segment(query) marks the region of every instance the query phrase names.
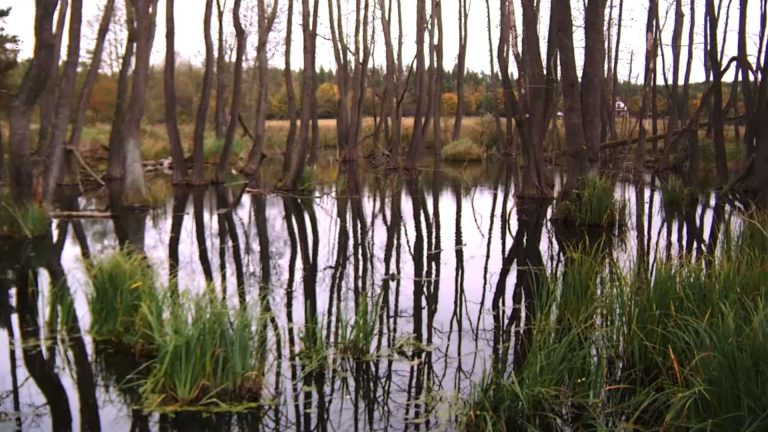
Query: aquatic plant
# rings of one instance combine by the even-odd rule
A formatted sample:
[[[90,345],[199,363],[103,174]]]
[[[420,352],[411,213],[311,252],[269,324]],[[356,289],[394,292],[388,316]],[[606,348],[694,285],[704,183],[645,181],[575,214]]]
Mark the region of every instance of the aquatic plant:
[[[486,155],[483,147],[468,138],[462,138],[458,140],[450,142],[443,147],[441,155],[444,161],[465,162],[470,162],[482,161]]]
[[[30,204],[21,206],[14,204],[10,198],[5,196],[0,196],[0,236],[22,238],[31,238],[38,237],[45,234],[50,230],[51,220],[47,210],[43,207],[35,204]]]
[[[768,402],[768,286],[762,276],[768,262],[764,247],[768,244],[768,237],[759,224],[754,231],[742,230],[736,239],[734,253],[719,257],[703,258],[700,262],[672,261],[660,264],[652,275],[643,274],[635,267],[622,271],[618,265],[590,252],[570,251],[564,273],[537,288],[532,329],[527,356],[514,371],[489,373],[474,390],[463,413],[464,429],[503,430],[604,430],[627,429],[658,430],[684,429],[731,430],[762,430],[768,427],[768,415],[763,408]]]
[[[88,298],[92,321],[90,331],[94,339],[115,342],[139,352],[149,349],[154,343],[149,332],[151,320],[162,314],[162,299],[155,286],[153,273],[143,254],[130,250],[124,250],[115,253],[104,259],[88,263],[87,270],[90,277],[92,288]]]
[[[257,370],[256,363],[258,352],[251,319],[246,311],[230,312],[226,305],[206,294],[192,298],[182,296],[171,302],[166,318],[156,317],[151,324],[151,332],[156,348],[156,357],[151,366],[151,371],[142,389],[148,409],[166,411],[207,408],[252,404],[258,401],[261,391],[263,371]]]
[[[662,207],[667,218],[674,218],[679,217],[683,214],[686,204],[688,191],[680,178],[676,176],[671,176],[661,182],[661,191]]]
[[[555,210],[555,218],[579,227],[607,227],[616,225],[618,214],[618,207],[613,188],[613,183],[607,179],[600,177],[589,177],[579,189],[561,197]]]

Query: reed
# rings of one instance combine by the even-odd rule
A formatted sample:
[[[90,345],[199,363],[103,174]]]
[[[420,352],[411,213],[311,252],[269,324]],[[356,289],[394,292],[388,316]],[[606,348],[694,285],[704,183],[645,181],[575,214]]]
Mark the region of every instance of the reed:
[[[764,430],[768,425],[768,366],[768,286],[762,278],[768,262],[768,240],[761,216],[756,216],[733,238],[733,252],[692,262],[689,258],[661,263],[652,274],[643,274],[635,267],[625,273],[605,256],[588,251],[568,251],[565,271],[560,275],[552,275],[536,291],[532,335],[527,356],[519,367],[506,373],[490,372],[474,390],[463,414],[464,429],[503,430],[629,430]]]

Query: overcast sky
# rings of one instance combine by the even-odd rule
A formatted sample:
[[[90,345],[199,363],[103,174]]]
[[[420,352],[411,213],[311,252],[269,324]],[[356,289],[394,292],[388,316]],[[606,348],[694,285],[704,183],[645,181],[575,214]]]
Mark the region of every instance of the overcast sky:
[[[204,58],[204,45],[202,26],[205,0],[185,0],[176,2],[176,49],[180,60],[186,59],[200,65]],[[645,15],[647,2],[640,0],[629,0],[625,2],[619,72],[620,79],[626,79],[630,70],[629,57],[634,50],[633,79],[637,79],[643,69]],[[476,71],[490,71],[487,28],[486,5],[484,0],[470,0],[469,45],[467,56],[467,68]],[[30,57],[34,43],[34,0],[0,0],[0,7],[14,7],[6,25],[7,32],[20,36],[22,57]],[[455,63],[458,46],[458,0],[443,0],[444,38],[444,68],[451,69]],[[328,41],[330,32],[327,23],[327,3],[322,0],[318,44],[318,65],[327,68],[334,68],[332,49]],[[407,64],[415,52],[415,0],[402,0],[405,45],[404,60]],[[702,26],[705,0],[684,0],[684,8],[687,15],[689,1],[695,1],[697,10],[696,23],[697,41],[692,78],[693,82],[703,80]],[[84,53],[92,45],[103,0],[84,0]],[[271,62],[278,67],[283,67],[284,14],[288,0],[280,0],[281,15],[273,36],[273,56]],[[162,64],[164,52],[164,27],[165,1],[159,0],[158,25],[152,60],[155,64]],[[295,7],[292,62],[294,69],[300,68],[302,62],[300,18],[300,1],[294,0]],[[735,53],[736,34],[740,1],[735,1],[732,8],[726,48],[727,56]],[[581,17],[583,0],[573,0],[575,39],[579,58],[583,45]],[[672,0],[660,0],[660,14],[666,41],[670,39],[674,15],[668,9]],[[384,66],[384,48],[377,11],[375,47],[375,63]],[[499,0],[490,0],[492,30],[494,45],[498,43]],[[756,44],[759,9],[757,2],[752,1],[749,13],[752,36],[752,43]],[[540,35],[545,39],[548,17],[548,1],[543,1]],[[243,0],[243,6],[246,10],[255,6],[255,0]],[[232,33],[230,11],[225,25],[228,35]],[[516,0],[517,20],[522,13]],[[667,59],[672,55],[666,45]],[[66,38],[62,50],[66,51]],[[232,0],[226,6],[231,7]]]

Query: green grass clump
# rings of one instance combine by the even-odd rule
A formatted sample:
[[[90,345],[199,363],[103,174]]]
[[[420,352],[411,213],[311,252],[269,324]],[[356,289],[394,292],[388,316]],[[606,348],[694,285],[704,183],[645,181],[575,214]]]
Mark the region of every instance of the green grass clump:
[[[258,349],[251,320],[246,311],[237,311],[232,317],[226,305],[208,296],[201,296],[193,299],[181,298],[171,303],[167,316],[163,319],[155,319],[152,324],[152,336],[155,342],[157,356],[142,391],[146,397],[148,408],[152,410],[181,410],[219,407],[224,404],[232,408],[232,404],[247,405],[258,401],[262,385],[262,372],[257,370]]]
[[[18,238],[25,238],[30,239],[44,235],[49,232],[51,224],[51,220],[47,210],[44,207],[33,204],[24,205],[20,206],[13,203],[10,198],[3,196],[0,199],[0,236]]]
[[[618,205],[615,197],[612,183],[608,180],[600,177],[589,177],[579,189],[567,194],[558,204],[556,210],[557,218],[569,224],[584,228],[593,227],[609,227],[615,225],[618,219]]]
[[[678,217],[684,213],[687,197],[687,190],[685,185],[680,178],[676,176],[673,176],[661,182],[661,190],[662,206],[667,217],[672,218]]]
[[[462,138],[458,140],[450,142],[442,148],[442,158],[444,161],[465,162],[473,162],[482,161],[485,156],[485,152],[483,147],[468,138]]]
[[[91,333],[95,339],[117,343],[139,352],[150,350],[153,343],[150,332],[150,322],[162,314],[162,301],[155,284],[152,269],[141,254],[130,251],[120,251],[103,260],[89,263],[88,270],[92,285],[92,290],[88,298],[92,320]]]
[[[650,275],[636,268],[624,269],[605,256],[587,252],[568,252],[564,272],[536,288],[532,320],[532,336],[527,341],[527,355],[513,371],[489,373],[474,391],[464,412],[465,429],[502,430],[766,430],[768,424],[768,349],[768,286],[762,277],[768,265],[768,235],[759,223],[752,232],[746,226],[734,240],[734,252],[693,262],[686,260],[661,263]]]

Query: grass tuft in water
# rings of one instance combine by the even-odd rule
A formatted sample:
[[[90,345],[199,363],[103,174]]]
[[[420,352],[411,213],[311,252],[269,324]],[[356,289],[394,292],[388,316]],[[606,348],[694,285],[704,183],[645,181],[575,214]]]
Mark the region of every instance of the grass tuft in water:
[[[257,370],[258,349],[251,319],[246,311],[230,312],[226,305],[207,295],[192,298],[183,297],[171,302],[166,318],[153,319],[151,333],[156,346],[157,355],[143,389],[149,409],[181,410],[193,408],[215,407],[231,403],[244,404],[257,402],[261,392],[263,371]]]
[[[568,194],[566,198],[560,200],[556,209],[557,218],[579,227],[609,227],[617,224],[619,207],[614,194],[613,185],[609,180],[601,177],[589,177],[580,189]]]
[[[25,238],[30,239],[44,235],[50,231],[51,221],[48,211],[44,207],[33,204],[19,206],[11,201],[10,197],[4,196],[0,196],[0,236],[18,238]]]
[[[131,348],[137,352],[144,352],[151,349],[154,343],[150,333],[150,322],[162,314],[162,301],[155,285],[152,270],[143,255],[132,251],[117,252],[105,259],[89,263],[88,270],[92,285],[92,290],[88,298],[92,318],[91,333],[94,339],[113,342]]]
[[[473,391],[463,416],[465,429],[502,430],[765,430],[768,426],[768,350],[768,287],[763,278],[768,262],[765,216],[754,216],[751,229],[748,222],[734,240],[734,253],[693,262],[688,260],[661,262],[650,276],[641,273],[634,265],[624,268],[604,257],[588,251],[568,251],[564,274],[554,277],[536,290],[532,332],[527,356],[515,370],[487,375]]]
[[[686,186],[680,178],[676,176],[673,176],[661,182],[661,191],[662,207],[667,218],[673,219],[679,217],[684,214],[685,206],[686,205],[688,192]]]

